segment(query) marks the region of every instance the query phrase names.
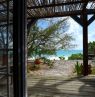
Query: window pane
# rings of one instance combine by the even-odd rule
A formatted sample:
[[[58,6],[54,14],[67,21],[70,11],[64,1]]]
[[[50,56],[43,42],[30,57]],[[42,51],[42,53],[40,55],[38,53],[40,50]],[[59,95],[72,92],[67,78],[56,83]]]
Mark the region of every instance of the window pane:
[[[13,76],[12,72],[13,73],[12,69],[13,71],[13,31],[12,20],[13,14],[12,9],[10,12],[10,9],[14,8],[13,7],[13,1],[11,0],[1,0],[0,3],[0,11],[1,9],[0,14],[0,97],[13,97],[13,84],[12,80],[13,82],[12,77],[13,77],[12,74]]]

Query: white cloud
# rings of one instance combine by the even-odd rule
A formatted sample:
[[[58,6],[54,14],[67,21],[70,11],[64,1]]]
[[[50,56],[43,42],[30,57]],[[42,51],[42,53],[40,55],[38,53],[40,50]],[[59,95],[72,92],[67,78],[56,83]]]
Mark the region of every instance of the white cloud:
[[[89,26],[88,31],[89,29],[88,34],[88,41],[90,42],[91,41],[95,41],[95,21]]]
[[[83,49],[83,34],[82,27],[72,19],[71,18],[67,21],[70,23],[70,27],[67,33],[72,33],[72,34],[75,39],[76,40],[72,43],[77,44],[77,47],[73,48],[76,49]],[[95,41],[95,21],[89,26],[88,31],[88,42],[93,41]]]
[[[90,42],[95,41],[95,31],[91,32],[89,32],[88,37],[88,41]]]
[[[67,32],[68,33],[72,33],[72,34],[75,39],[73,42],[73,44],[74,44],[78,45],[73,49],[78,49],[79,50],[83,48],[82,41],[82,27],[76,22],[71,18],[69,18],[68,22],[70,23],[70,27]]]
[[[75,32],[77,33],[80,28],[79,24],[76,22],[71,18],[69,18],[68,21],[70,25],[70,27],[68,31],[68,32],[72,33],[72,32],[76,33]]]

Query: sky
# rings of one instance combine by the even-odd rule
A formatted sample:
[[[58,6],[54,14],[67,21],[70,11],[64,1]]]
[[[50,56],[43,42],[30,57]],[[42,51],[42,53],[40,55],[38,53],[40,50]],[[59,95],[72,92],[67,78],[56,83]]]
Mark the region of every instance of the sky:
[[[83,42],[82,44],[83,38],[83,31],[82,30],[83,28],[77,23],[72,19],[71,18],[68,20],[70,24],[70,28],[68,29],[68,33],[73,33],[75,39],[74,43],[78,45],[73,49],[75,49],[82,50],[83,48]],[[93,23],[88,26],[88,42],[90,42],[95,41],[95,20]]]
[[[64,33],[69,33],[70,34],[71,32],[75,40],[71,43],[78,45],[74,48],[72,49],[78,50],[82,50],[83,48],[83,42],[82,44],[83,39],[82,37],[83,37],[82,33],[83,35],[82,27],[76,22],[71,18],[69,17],[68,19],[69,27],[67,31]],[[95,41],[95,21],[93,22],[91,22],[93,23],[89,25],[88,28],[88,42]],[[44,28],[48,26],[48,24],[43,21],[45,20],[41,20],[38,24],[39,26],[44,27]],[[55,18],[55,20],[58,19],[63,19],[61,18]],[[92,16],[87,17],[89,18]]]

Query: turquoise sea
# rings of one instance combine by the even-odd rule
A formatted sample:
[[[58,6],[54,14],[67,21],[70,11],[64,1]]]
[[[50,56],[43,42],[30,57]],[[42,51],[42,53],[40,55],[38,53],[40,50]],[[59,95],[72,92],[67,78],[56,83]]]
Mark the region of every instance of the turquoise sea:
[[[57,52],[56,50],[56,55],[46,55],[42,56],[45,57],[52,60],[56,59],[54,60],[59,60],[59,57],[64,56],[66,61],[70,55],[71,56],[73,54],[83,53],[83,51],[81,50],[58,50]],[[33,59],[33,58],[32,57],[32,59]],[[35,58],[34,57],[34,59],[35,59]]]
[[[84,52],[81,50],[59,50],[55,52],[57,53],[56,54],[58,57],[63,56],[66,58],[67,58],[73,54],[82,53]]]

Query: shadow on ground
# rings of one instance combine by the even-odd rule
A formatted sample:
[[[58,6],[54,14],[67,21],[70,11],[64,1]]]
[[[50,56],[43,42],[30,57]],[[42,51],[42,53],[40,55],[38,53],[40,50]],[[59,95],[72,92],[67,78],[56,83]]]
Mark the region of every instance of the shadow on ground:
[[[95,92],[94,94],[95,88],[95,78],[91,77],[93,78],[86,77],[88,78],[84,77],[75,77],[77,78],[73,78],[68,80],[63,80],[57,79],[57,81],[60,80],[59,82],[56,82],[56,79],[54,83],[50,84],[46,84],[48,81],[48,79],[41,79],[33,86],[29,86],[28,89],[28,97],[95,97]]]

